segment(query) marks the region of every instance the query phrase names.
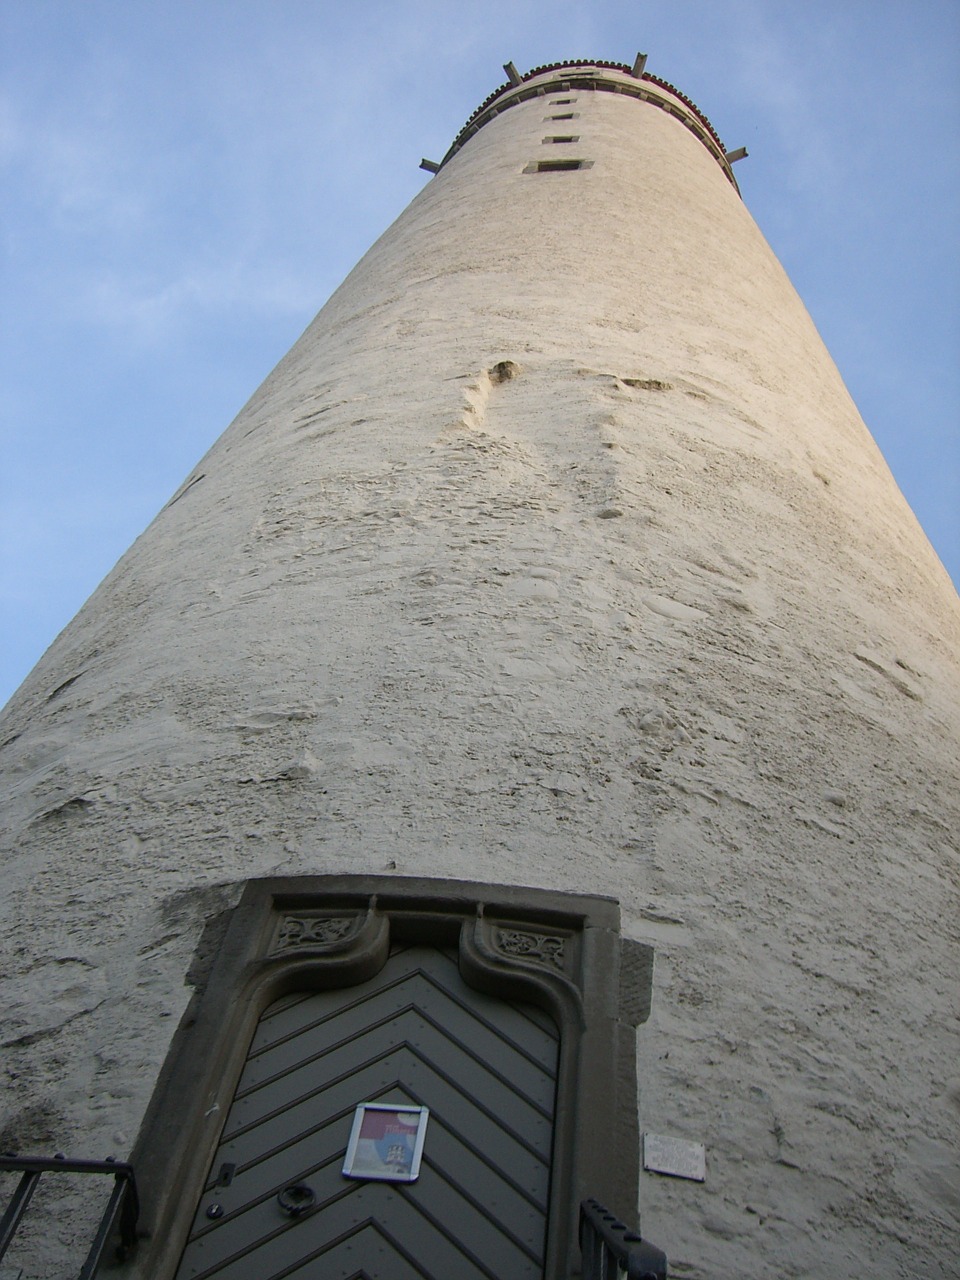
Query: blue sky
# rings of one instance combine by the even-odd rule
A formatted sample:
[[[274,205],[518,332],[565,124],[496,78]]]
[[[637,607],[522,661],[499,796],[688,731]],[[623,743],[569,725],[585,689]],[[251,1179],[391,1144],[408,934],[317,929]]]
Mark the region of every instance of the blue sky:
[[[522,69],[563,58],[594,57],[631,62],[638,49],[649,53],[648,70],[673,82],[705,110],[728,147],[749,147],[737,173],[745,201],[798,288],[892,470],[955,582],[960,582],[960,8],[959,0],[557,0],[392,0],[163,0],[0,0],[0,290],[0,704],[6,698],[306,325],[351,266],[427,180],[418,159],[441,157],[465,118],[502,80],[507,58]]]

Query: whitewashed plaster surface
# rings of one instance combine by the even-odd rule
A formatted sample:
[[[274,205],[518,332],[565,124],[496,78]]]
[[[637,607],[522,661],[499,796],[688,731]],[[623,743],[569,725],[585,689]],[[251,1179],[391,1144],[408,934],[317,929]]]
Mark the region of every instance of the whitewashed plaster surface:
[[[627,933],[657,946],[653,1019],[639,1032],[642,1128],[706,1143],[706,1183],[642,1176],[642,1226],[684,1278],[956,1275],[960,1053],[957,1039],[959,600],[874,447],[800,302],[717,162],[677,119],[631,98],[579,91],[573,153],[595,163],[579,173],[523,174],[547,149],[544,101],[525,102],[493,120],[453,158],[368,254],[39,664],[7,708],[0,729],[3,800],[3,1150],[126,1157],[190,989],[184,983],[205,917],[233,903],[248,876],[362,871],[451,876],[610,894],[621,900]],[[66,1206],[22,1264],[31,1278],[70,1274],[59,1250],[81,1213]]]

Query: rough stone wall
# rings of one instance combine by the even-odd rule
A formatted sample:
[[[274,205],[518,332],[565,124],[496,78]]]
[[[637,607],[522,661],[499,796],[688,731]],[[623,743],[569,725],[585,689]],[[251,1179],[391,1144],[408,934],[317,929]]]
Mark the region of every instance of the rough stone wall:
[[[675,1276],[954,1275],[958,1216],[957,858],[960,604],[890,476],[794,291],[716,162],[679,121],[637,100],[577,90],[574,153],[595,163],[583,172],[523,174],[547,150],[544,100],[518,105],[482,128],[389,229],[33,671],[0,722],[3,803],[3,1150],[127,1155],[190,988],[184,984],[204,922],[234,901],[247,876],[347,871],[435,874],[613,894],[621,899],[627,932],[658,947],[653,1019],[641,1032],[641,1127],[707,1143],[705,1184],[643,1176],[643,1229],[669,1253]],[[78,1205],[41,1244],[27,1275],[69,1274],[54,1235],[70,1238]]]

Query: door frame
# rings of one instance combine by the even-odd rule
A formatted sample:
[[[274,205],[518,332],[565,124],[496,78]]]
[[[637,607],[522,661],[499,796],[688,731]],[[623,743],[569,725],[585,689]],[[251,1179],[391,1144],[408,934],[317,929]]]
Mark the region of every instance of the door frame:
[[[621,937],[619,905],[614,899],[565,894],[539,889],[420,878],[365,876],[320,876],[250,880],[234,909],[202,990],[196,993],[173,1040],[131,1158],[140,1186],[142,1242],[122,1271],[133,1280],[168,1280],[175,1273],[259,1018],[267,1005],[294,990],[349,988],[375,975],[387,960],[392,940],[458,948],[460,971],[467,984],[500,999],[529,1002],[542,1008],[558,1025],[560,1042],[544,1280],[565,1280],[579,1274],[578,1213],[580,1200],[593,1196],[628,1220],[635,1218],[639,1169],[635,1027],[648,1015],[653,951]]]

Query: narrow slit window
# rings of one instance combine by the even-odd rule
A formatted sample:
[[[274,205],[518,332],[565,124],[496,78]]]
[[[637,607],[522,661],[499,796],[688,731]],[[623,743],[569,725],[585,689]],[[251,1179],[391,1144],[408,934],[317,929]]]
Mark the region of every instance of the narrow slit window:
[[[578,118],[579,113],[574,113],[560,113],[551,115],[544,118],[546,121],[571,120]]]
[[[581,159],[558,159],[556,160],[545,160],[533,162],[525,167],[523,173],[535,173],[564,172],[585,169],[592,167],[593,162]]]
[[[547,136],[543,138],[543,144],[568,144],[577,142],[581,139],[579,135],[555,135],[551,136]]]
[[[561,106],[572,105],[576,100],[572,98],[566,98],[562,99],[557,99],[547,104],[550,106]]]

